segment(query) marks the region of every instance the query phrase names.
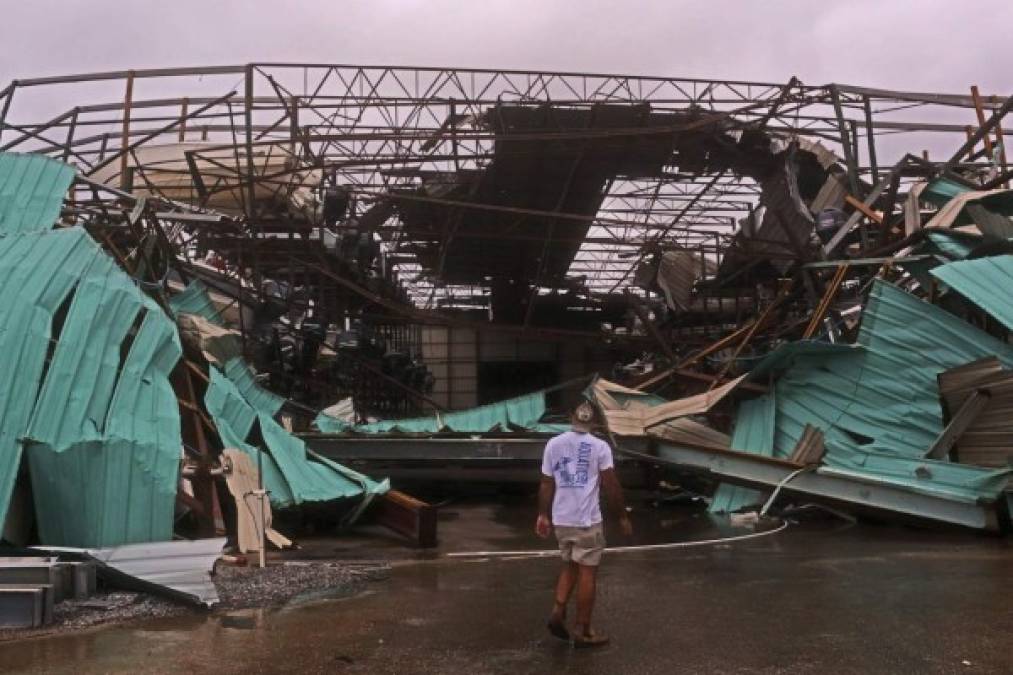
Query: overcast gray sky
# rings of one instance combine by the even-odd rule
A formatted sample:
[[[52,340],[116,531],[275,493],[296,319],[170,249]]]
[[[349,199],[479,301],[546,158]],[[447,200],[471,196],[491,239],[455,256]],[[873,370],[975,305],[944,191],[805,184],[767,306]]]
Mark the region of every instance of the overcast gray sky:
[[[0,87],[11,79],[112,69],[275,61],[303,61],[379,65],[429,65],[584,71],[777,81],[796,75],[809,84],[836,82],[917,90],[964,92],[975,82],[988,94],[1013,94],[1012,51],[996,36],[1013,24],[1013,1],[1001,0],[962,3],[951,0],[852,0],[847,2],[712,0],[700,2],[673,0],[638,1],[418,0],[0,0]]]

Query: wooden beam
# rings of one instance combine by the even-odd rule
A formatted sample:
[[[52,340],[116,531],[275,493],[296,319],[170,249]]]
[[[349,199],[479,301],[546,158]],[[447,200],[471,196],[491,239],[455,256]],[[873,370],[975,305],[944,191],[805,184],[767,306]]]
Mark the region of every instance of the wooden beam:
[[[971,94],[978,122],[979,128],[985,125],[986,121],[985,114],[981,99],[980,93],[977,85],[971,85]],[[987,155],[991,160],[993,149],[992,140],[989,134],[986,133],[982,138]]]
[[[827,312],[843,281],[846,275],[849,265],[845,263],[839,266],[814,312],[806,329],[803,334],[803,339],[809,339],[815,333]]]
[[[420,548],[434,548],[437,544],[437,508],[400,491],[391,490],[375,500],[372,512],[377,523],[412,540],[413,544]]]
[[[845,196],[845,202],[860,212],[864,215],[878,224],[882,225],[883,221],[882,215],[864,203],[849,194]]]

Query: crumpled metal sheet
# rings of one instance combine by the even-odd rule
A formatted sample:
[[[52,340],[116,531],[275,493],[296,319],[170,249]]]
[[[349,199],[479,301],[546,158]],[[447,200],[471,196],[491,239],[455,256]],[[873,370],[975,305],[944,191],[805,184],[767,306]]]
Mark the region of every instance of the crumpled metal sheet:
[[[989,470],[943,461],[924,459],[924,455],[942,429],[937,376],[942,371],[995,354],[1007,368],[1013,367],[1013,348],[956,317],[885,282],[876,281],[865,309],[857,344],[861,348],[850,353],[828,353],[821,358],[814,354],[790,367],[775,384],[776,418],[774,456],[788,459],[808,423],[824,432],[827,451],[824,460],[827,467],[963,502],[994,499],[1005,486],[1010,470]]]
[[[119,587],[156,594],[191,603],[212,607],[219,602],[217,590],[212,581],[215,563],[221,555],[225,542],[224,538],[154,542],[102,548],[37,547],[44,550],[85,555],[99,563],[99,573]]]
[[[46,545],[103,546],[171,538],[181,442],[178,407],[168,376],[182,352],[173,322],[81,228],[67,228],[0,236],[0,340],[0,520],[4,515],[23,452],[29,463],[40,538]]]

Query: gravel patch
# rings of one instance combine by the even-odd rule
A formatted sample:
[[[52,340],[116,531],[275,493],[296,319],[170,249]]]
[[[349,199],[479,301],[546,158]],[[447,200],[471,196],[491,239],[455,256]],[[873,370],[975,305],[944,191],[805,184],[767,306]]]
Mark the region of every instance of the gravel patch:
[[[219,602],[210,613],[253,607],[276,606],[301,599],[331,598],[346,597],[360,592],[368,582],[387,579],[389,567],[384,563],[351,564],[328,561],[287,561],[270,565],[264,569],[218,564],[213,580],[219,595]],[[207,610],[150,594],[116,590],[98,593],[85,600],[66,600],[54,606],[54,623],[39,629],[0,629],[0,642],[63,633],[138,620],[207,613]]]
[[[281,565],[269,566],[264,569],[245,567],[221,566],[215,576],[215,584],[219,591],[220,603],[217,608],[226,610],[279,604],[301,596],[308,595],[340,597],[358,592],[367,582],[385,579],[390,571],[386,565],[354,565],[332,562],[290,562]]]

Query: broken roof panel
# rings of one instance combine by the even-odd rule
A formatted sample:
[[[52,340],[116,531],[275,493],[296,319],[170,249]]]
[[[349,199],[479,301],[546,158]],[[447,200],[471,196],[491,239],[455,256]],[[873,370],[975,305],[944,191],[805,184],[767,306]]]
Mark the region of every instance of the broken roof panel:
[[[370,497],[388,490],[388,481],[378,483],[341,465],[322,458],[308,451],[303,441],[289,433],[266,412],[257,408],[253,401],[246,399],[238,385],[212,364],[209,368],[210,380],[205,397],[205,401],[226,446],[240,449],[247,453],[254,462],[262,462],[265,485],[269,491],[272,507],[283,508],[306,502],[316,502],[359,496]],[[267,451],[261,451],[247,440],[256,420]]]
[[[234,357],[224,364],[223,373],[238,389],[242,397],[246,401],[257,411],[272,417],[281,409],[285,402],[284,398],[260,386],[255,379],[255,375],[245,360],[240,357]]]
[[[41,155],[31,154],[0,153],[0,234],[11,234],[49,230],[59,216],[63,201],[76,173],[73,167]]]
[[[1013,255],[1004,255],[954,262],[936,267],[930,271],[933,276],[998,320],[1009,329],[1013,330],[1013,299],[1010,295],[1010,290],[1013,286]]]
[[[707,412],[738,386],[746,376],[744,375],[711,390],[681,399],[657,403],[649,398],[642,401],[631,399],[621,409],[616,409],[598,399],[610,430],[617,435],[634,436],[644,435],[652,428],[671,420]],[[607,382],[601,387],[606,390],[619,391],[619,386]],[[596,382],[595,393],[600,389]]]

